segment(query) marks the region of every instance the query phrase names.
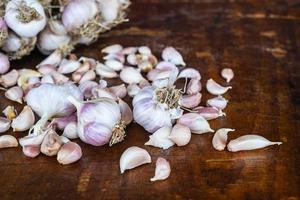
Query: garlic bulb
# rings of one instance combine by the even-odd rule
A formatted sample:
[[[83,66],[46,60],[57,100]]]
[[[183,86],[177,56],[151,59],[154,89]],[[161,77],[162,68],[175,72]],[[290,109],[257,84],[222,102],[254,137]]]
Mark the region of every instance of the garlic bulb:
[[[232,89],[232,87],[231,86],[225,87],[222,86],[217,83],[212,79],[209,79],[206,84],[207,91],[212,94],[215,95],[221,95],[225,93],[230,89]]]
[[[199,114],[195,113],[188,113],[183,115],[178,119],[177,123],[188,126],[190,128],[191,132],[197,134],[201,134],[209,132],[214,132],[214,130],[210,128],[210,126],[208,122]]]
[[[164,180],[168,178],[171,172],[171,170],[169,162],[165,159],[161,157],[159,157],[156,162],[155,175],[154,177],[149,180],[151,181]]]
[[[177,146],[184,146],[188,144],[190,142],[191,138],[191,131],[187,126],[179,124],[176,124],[172,129],[172,130],[169,137]]]
[[[9,70],[10,66],[10,64],[9,60],[7,56],[0,52],[0,74],[4,74],[5,73]]]
[[[25,106],[20,114],[14,119],[13,120],[11,126],[12,127],[14,131],[24,131],[28,130],[33,126],[35,121],[35,117],[33,112],[31,108],[29,106]]]
[[[174,142],[169,138],[172,128],[170,127],[162,127],[156,131],[151,135],[149,137],[149,141],[145,143],[145,145],[149,145],[160,148],[165,149],[167,149],[174,145]]]
[[[42,30],[43,30],[46,25],[46,21],[47,19],[45,14],[44,9],[40,3],[36,0],[11,0],[6,4],[5,19],[6,23],[10,29],[11,29],[20,36],[23,37],[28,37],[26,38],[34,37]]]

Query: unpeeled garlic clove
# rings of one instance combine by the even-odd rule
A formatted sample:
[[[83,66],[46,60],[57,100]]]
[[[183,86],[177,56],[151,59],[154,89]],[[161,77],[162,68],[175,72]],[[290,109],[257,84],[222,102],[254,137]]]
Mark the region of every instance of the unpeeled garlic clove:
[[[132,67],[127,67],[123,68],[123,69],[120,74],[120,79],[124,82],[128,84],[137,84],[144,80],[145,79],[137,69]]]
[[[84,74],[81,78],[79,82],[79,84],[83,83],[87,81],[91,81],[95,79],[96,78],[96,74],[94,70],[90,70]]]
[[[56,67],[51,65],[44,65],[38,68],[38,70],[39,72],[45,75],[50,73],[54,71],[56,71]]]
[[[62,52],[58,49],[57,49],[44,60],[39,64],[35,67],[37,68],[41,68],[39,67],[46,65],[50,65],[56,67],[60,64],[63,58],[63,56]]]
[[[224,68],[221,72],[221,75],[226,81],[228,83],[233,79],[234,75],[234,73],[232,69],[228,68]]]
[[[124,121],[126,125],[130,124],[132,122],[133,118],[133,114],[131,109],[127,103],[121,99],[119,98],[118,100],[121,114],[121,118],[123,122]]]
[[[192,94],[196,94],[201,91],[202,87],[201,83],[199,79],[191,79],[189,82],[188,86],[187,87],[187,94],[192,95]]]
[[[176,124],[172,129],[172,130],[169,137],[177,146],[184,146],[188,144],[190,142],[191,138],[191,131],[187,126],[180,124]]]
[[[182,106],[186,108],[193,108],[199,105],[201,101],[202,95],[201,93],[195,93],[197,94],[187,95],[183,95],[180,100],[179,103]]]
[[[122,154],[120,160],[120,168],[121,174],[123,174],[125,170],[132,169],[139,166],[144,164],[151,163],[151,158],[149,154],[146,150],[136,146],[134,146],[127,148]]]
[[[108,54],[107,56],[103,57],[103,60],[116,60],[123,64],[125,63],[125,56],[121,53],[117,53],[113,54]]]
[[[227,146],[227,149],[232,152],[242,151],[247,150],[252,150],[264,148],[271,145],[280,145],[283,143],[281,142],[272,142],[261,136],[257,135],[245,135],[230,141]]]
[[[54,84],[55,82],[51,75],[49,74],[47,74],[43,76],[41,80],[41,82],[42,84],[47,83]]]
[[[94,89],[93,87],[91,91],[92,95],[92,98],[95,99],[101,98],[103,97],[111,99],[116,101],[117,99],[117,98],[114,94],[107,90],[107,88],[104,89],[99,87],[94,87]]]
[[[219,151],[223,151],[225,148],[227,143],[228,133],[228,132],[235,131],[234,129],[226,128],[222,128],[218,130],[217,130],[214,135],[212,140],[212,144],[215,149]]]
[[[59,163],[64,165],[73,163],[79,160],[82,156],[82,150],[80,146],[76,143],[70,141],[70,142],[65,143],[60,149],[57,154],[57,160]]]
[[[226,114],[220,109],[213,107],[205,107],[199,106],[199,107],[192,109],[195,111],[207,120],[210,120],[215,119],[222,116],[226,116]]]
[[[90,70],[91,68],[90,63],[88,62],[83,62],[81,65],[75,72],[83,74]]]
[[[70,142],[70,139],[62,135],[58,137],[60,137],[62,143],[64,144]]]
[[[92,97],[92,88],[96,87],[98,86],[97,82],[93,81],[86,81],[82,83],[79,86],[79,88],[82,93],[86,99],[88,99]]]
[[[7,132],[5,131],[9,130],[11,122],[9,119],[2,117],[0,117],[0,133]]]
[[[111,45],[106,47],[101,50],[102,53],[112,54],[113,53],[117,53],[121,51],[122,51],[123,47],[119,44],[113,44],[115,45]]]
[[[129,54],[127,57],[127,62],[131,65],[135,66],[138,65],[138,59],[136,54],[132,53],[133,54]]]
[[[120,98],[124,98],[127,94],[127,90],[125,84],[121,84],[121,85],[114,86],[109,88],[109,91],[115,95],[116,96]]]
[[[0,136],[0,149],[3,148],[17,147],[18,146],[18,142],[16,138],[14,136],[8,135],[4,135]]]
[[[5,92],[5,97],[10,100],[13,101],[17,102],[21,104],[23,103],[22,100],[24,94],[22,89],[18,86],[15,86],[9,89]]]
[[[41,145],[41,152],[46,155],[49,156],[53,156],[57,154],[63,143],[62,143],[61,139],[57,133],[52,130],[50,130],[49,133],[47,133],[43,140],[42,144]]]
[[[79,137],[78,135],[77,128],[77,123],[75,122],[72,122],[68,123],[64,129],[63,133],[62,135],[70,139],[75,139]]]
[[[151,135],[149,137],[149,141],[145,143],[145,145],[149,145],[160,148],[165,149],[167,149],[174,145],[174,142],[169,138],[172,128],[170,127],[162,127],[156,131]]]
[[[10,87],[16,85],[19,75],[18,71],[14,69],[15,70],[12,70],[6,74],[2,75],[1,74],[0,80],[0,84],[4,86],[5,88]]]
[[[131,84],[127,86],[127,92],[130,97],[134,97],[137,93],[138,94],[141,89],[137,84]]]
[[[121,71],[119,70],[123,69],[124,66],[123,63],[119,62],[121,61],[113,60],[106,60],[105,63],[105,65],[115,71]]]
[[[182,55],[173,47],[167,47],[163,50],[162,55],[162,57],[164,61],[167,61],[172,63],[176,65],[179,65],[186,66],[186,64],[183,59]]]
[[[113,78],[118,77],[118,74],[113,70],[105,65],[101,63],[97,63],[96,70],[96,72],[100,77],[105,78]]]
[[[183,70],[179,73],[178,78],[179,80],[179,78],[183,78],[196,79],[201,80],[201,76],[199,72],[200,71],[198,71],[193,68],[187,68]]]
[[[220,96],[217,96],[219,97],[215,97],[207,100],[207,105],[213,107],[217,108],[221,110],[225,109],[228,103],[228,99],[227,101],[224,97]]]
[[[225,93],[230,89],[232,89],[232,87],[231,86],[225,87],[222,86],[217,83],[212,79],[209,79],[206,84],[206,88],[208,92],[214,95],[221,95]]]
[[[56,84],[61,84],[65,83],[69,81],[69,78],[66,76],[56,71],[54,71],[50,73],[51,76],[54,80]]]
[[[81,63],[79,61],[75,60],[71,60],[63,59],[57,71],[62,74],[69,74],[75,72],[81,65]]]
[[[168,178],[171,172],[171,170],[169,162],[165,159],[161,157],[159,157],[156,162],[155,175],[154,177],[149,180],[151,181],[164,180]]]
[[[155,69],[164,70],[174,70],[172,69],[177,68],[176,65],[170,62],[164,61],[160,61],[162,62],[159,62],[155,68]]]
[[[150,48],[146,46],[142,46],[138,48],[138,52],[143,55],[151,55],[152,53]]]
[[[42,143],[46,134],[46,132],[41,133],[43,134],[35,135],[29,135],[24,137],[20,139],[19,138],[19,142],[22,147],[29,146],[40,146]]]
[[[190,128],[191,132],[197,134],[201,134],[209,132],[214,132],[214,131],[210,126],[206,119],[203,118],[200,114],[194,113],[188,113],[183,115],[178,119],[177,123],[188,126]]]
[[[121,52],[122,54],[127,55],[133,54],[137,52],[138,48],[136,47],[125,47]]]
[[[18,131],[24,131],[28,130],[33,126],[35,122],[35,118],[34,114],[32,110],[29,106],[25,106],[20,114],[14,119],[13,120],[11,126],[15,132]]]
[[[33,158],[37,157],[40,153],[40,145],[29,145],[27,146],[23,146],[22,149],[24,155],[28,157]]]

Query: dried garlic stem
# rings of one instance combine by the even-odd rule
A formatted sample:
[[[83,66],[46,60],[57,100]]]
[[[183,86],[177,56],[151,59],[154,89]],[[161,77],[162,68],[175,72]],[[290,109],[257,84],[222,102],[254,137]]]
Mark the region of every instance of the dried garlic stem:
[[[109,146],[111,146],[122,141],[123,141],[126,136],[126,132],[125,131],[126,125],[124,121],[120,121],[120,122],[116,124],[112,132],[113,132],[112,136],[109,143]]]
[[[28,23],[32,21],[33,20],[39,20],[41,17],[41,15],[33,8],[26,5],[25,1],[21,1],[20,6],[18,8],[18,12],[17,19],[18,19],[23,23]]]
[[[161,88],[157,89],[155,93],[156,93],[156,98],[158,102],[163,104],[167,104],[170,109],[175,108],[176,108],[180,105],[178,103],[182,95],[180,90],[175,88],[175,86],[168,88]]]

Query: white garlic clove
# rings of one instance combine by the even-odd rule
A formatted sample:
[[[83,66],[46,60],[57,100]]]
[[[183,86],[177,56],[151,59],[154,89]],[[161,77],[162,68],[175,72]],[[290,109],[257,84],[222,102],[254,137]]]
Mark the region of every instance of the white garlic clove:
[[[124,66],[123,63],[119,62],[121,61],[113,60],[106,60],[105,63],[105,65],[115,71],[121,71],[119,70],[123,69]]]
[[[139,166],[144,164],[151,163],[151,158],[149,154],[146,150],[136,146],[134,146],[127,148],[122,154],[120,160],[120,168],[121,174],[123,174],[125,170],[132,169]]]
[[[50,73],[54,71],[56,71],[56,67],[51,65],[43,65],[38,68],[38,72],[40,72],[40,73],[45,75]]]
[[[135,66],[138,65],[138,59],[136,54],[132,53],[133,54],[129,54],[127,57],[127,62],[131,65]]]
[[[69,74],[75,72],[81,65],[81,63],[80,62],[75,60],[71,60],[63,59],[59,66],[58,70],[57,71],[62,74]]]
[[[139,87],[142,88],[146,87],[147,86],[151,86],[151,85],[148,80],[145,79],[143,80],[139,83]]]
[[[70,139],[62,135],[60,136],[59,136],[62,143],[65,144],[71,141],[70,140]]]
[[[64,136],[70,139],[75,139],[79,137],[78,135],[77,128],[77,122],[71,122],[69,123],[68,123],[64,129],[62,136]]]
[[[102,53],[112,54],[113,53],[117,53],[121,51],[122,51],[123,47],[119,44],[113,44],[115,45],[111,45],[106,47],[101,50]]]
[[[65,83],[69,81],[69,78],[66,76],[56,71],[51,72],[50,74],[54,80],[56,84],[61,84]]]
[[[79,84],[83,83],[87,81],[91,81],[95,79],[96,78],[96,74],[94,70],[90,70],[84,74],[81,78],[79,82]]]
[[[121,115],[121,120],[127,125],[131,123],[133,119],[133,114],[131,109],[127,103],[121,99],[120,98],[118,99]]]
[[[192,94],[196,94],[201,91],[202,87],[201,83],[199,79],[191,79],[189,82],[188,86],[187,87],[187,94],[192,95]]]
[[[153,134],[149,136],[149,141],[144,144],[147,145],[148,145],[164,149],[167,149],[174,145],[174,142],[169,138],[172,128],[170,127],[162,127],[153,133]]]
[[[215,97],[207,100],[207,105],[213,107],[217,108],[221,110],[225,109],[228,103],[228,99],[227,101],[224,97],[220,96],[217,96],[219,97]]]
[[[102,79],[100,79],[99,82],[99,87],[104,89],[104,87],[105,89],[108,85],[107,81],[106,81]]]
[[[217,130],[214,135],[212,140],[212,144],[215,149],[219,151],[223,151],[225,148],[227,143],[228,133],[232,131],[236,131],[234,129],[226,128],[222,128],[218,130]]]
[[[159,62],[155,68],[155,69],[164,70],[174,70],[172,69],[177,68],[176,65],[170,62],[164,61],[160,61],[162,62]]]
[[[17,117],[17,113],[16,109],[12,106],[8,106],[1,112],[8,118],[6,119],[12,120]]]
[[[0,136],[0,149],[3,148],[17,147],[18,146],[18,142],[16,138],[14,136],[8,135],[4,135]]]
[[[195,70],[197,69],[189,68],[187,68],[183,70],[179,73],[178,78],[178,79],[181,78],[185,78],[196,79],[201,80],[201,76],[199,72],[200,71]]]
[[[50,130],[49,133],[46,134],[41,145],[41,149],[40,149],[43,154],[48,156],[52,156],[57,155],[57,154],[59,150],[63,144],[60,137],[57,133],[52,130]]]
[[[5,73],[9,70],[10,66],[10,64],[8,56],[0,52],[0,74],[4,74]]]
[[[125,55],[135,54],[137,52],[138,48],[136,47],[126,47],[120,52]]]
[[[123,54],[119,53],[114,53],[116,54],[109,54],[104,57],[103,56],[103,60],[116,60],[123,64],[125,63],[125,56]]]
[[[67,142],[62,146],[58,152],[57,156],[57,160],[59,163],[64,165],[73,163],[79,160],[82,156],[82,152],[81,148],[77,143],[71,142]]]
[[[114,86],[109,88],[109,91],[115,95],[116,96],[120,98],[124,98],[127,94],[127,90],[125,84],[121,84],[121,85]]]
[[[196,113],[188,113],[183,115],[178,119],[177,123],[188,126],[190,128],[191,132],[197,134],[201,134],[209,132],[214,132],[214,131],[210,126],[206,119],[205,119],[200,115]]]
[[[96,73],[101,77],[106,78],[113,78],[118,77],[118,74],[113,70],[105,65],[101,63],[97,63],[96,69]]]
[[[43,76],[41,80],[41,82],[42,84],[47,83],[54,84],[55,82],[51,75],[49,74],[47,74]]]
[[[23,103],[22,100],[24,94],[22,89],[20,87],[16,86],[13,87],[9,89],[5,92],[5,97],[10,100],[13,101],[17,102],[21,104]]]
[[[98,86],[97,82],[93,81],[86,81],[82,83],[81,83],[78,88],[79,88],[82,93],[86,99],[90,99],[92,96],[92,90],[93,88]]]
[[[63,56],[62,52],[58,49],[56,50],[52,53],[44,60],[39,64],[35,67],[38,68],[39,68],[46,65],[47,66],[51,66],[55,67],[59,66],[59,65],[61,62],[63,58]]]
[[[230,89],[232,89],[232,87],[231,86],[225,87],[222,86],[217,83],[212,79],[209,79],[206,84],[206,88],[208,92],[214,95],[221,95],[225,93]]]
[[[199,107],[192,109],[195,111],[207,120],[210,120],[218,118],[223,116],[227,116],[226,115],[222,110],[215,107],[205,107],[199,106]]]
[[[40,146],[42,143],[46,134],[46,132],[43,133],[38,135],[29,135],[24,137],[20,139],[19,138],[19,142],[22,147],[29,146]]]
[[[245,135],[230,141],[227,146],[228,151],[235,152],[239,151],[252,150],[264,148],[268,146],[275,145],[280,145],[283,143],[281,142],[272,142],[261,136],[257,135]]]
[[[171,70],[163,70],[155,69],[150,71],[147,75],[148,80],[153,81],[160,79],[170,79],[170,78],[174,73],[177,78],[178,72],[178,68],[175,68]],[[175,77],[175,81],[176,79]]]
[[[15,70],[12,70],[6,74],[2,75],[1,74],[0,80],[0,84],[4,86],[5,88],[14,86],[15,85],[16,85],[19,75],[18,71],[14,69]]]
[[[20,114],[14,119],[13,120],[11,126],[15,132],[21,131],[25,131],[30,129],[34,124],[35,122],[35,118],[34,114],[32,110],[29,106],[25,106]]]
[[[2,117],[0,117],[0,133],[3,133],[7,131],[8,130],[9,130],[11,122],[9,119]]]
[[[228,68],[224,68],[221,72],[221,75],[226,81],[228,83],[233,79],[234,75],[234,73],[232,69]]]
[[[87,72],[91,69],[90,63],[88,62],[83,62],[81,65],[75,72],[83,74]]]
[[[202,95],[201,93],[195,93],[197,94],[189,95],[183,95],[179,101],[179,104],[184,107],[187,108],[193,108],[199,105],[201,101]]]
[[[171,172],[171,170],[169,162],[165,159],[161,157],[159,157],[156,162],[155,175],[154,177],[149,180],[151,181],[164,180],[168,178]]]
[[[37,157],[40,153],[40,145],[29,145],[27,146],[23,146],[22,149],[24,155],[28,157],[33,158]]]
[[[138,94],[141,89],[137,84],[131,84],[127,86],[127,92],[130,97],[134,97],[137,93]]]
[[[91,91],[92,95],[93,100],[94,99],[103,98],[103,97],[111,99],[115,101],[117,100],[117,97],[107,89],[105,89],[107,88],[103,89],[99,87],[94,87],[94,89],[93,87]]]
[[[151,55],[152,53],[150,48],[146,46],[142,46],[138,48],[138,52],[143,55]]]
[[[184,61],[182,56],[175,48],[171,47],[166,47],[163,51],[162,53],[162,57],[164,61],[167,61],[172,63],[176,65],[179,65],[186,66],[186,63]]]
[[[191,138],[191,131],[187,126],[180,124],[176,124],[172,129],[172,130],[169,137],[177,146],[184,146],[188,144],[190,142]]]
[[[123,68],[123,69],[120,74],[120,79],[124,82],[128,84],[137,84],[144,80],[145,79],[137,69],[132,67],[127,67]]]

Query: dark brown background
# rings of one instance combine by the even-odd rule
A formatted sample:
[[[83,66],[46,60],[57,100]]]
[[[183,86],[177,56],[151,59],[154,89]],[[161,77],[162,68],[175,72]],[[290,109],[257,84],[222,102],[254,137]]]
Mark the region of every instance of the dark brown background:
[[[221,69],[226,66],[232,67],[236,75],[232,83],[233,89],[225,95],[229,100],[229,105],[226,109],[227,117],[215,120],[211,124],[214,129],[224,127],[235,128],[236,132],[230,133],[230,139],[249,133],[257,133],[275,141],[284,141],[283,145],[255,151],[234,153],[214,151],[211,144],[213,134],[193,135],[190,144],[184,147],[173,147],[165,151],[143,145],[147,138],[147,133],[139,126],[133,123],[127,130],[128,136],[124,142],[113,147],[94,147],[81,143],[84,155],[80,162],[67,166],[60,166],[56,160],[42,155],[35,159],[26,158],[22,153],[21,148],[7,149],[0,149],[0,199],[7,199],[159,199],[299,199],[300,177],[299,135],[300,121],[299,107],[300,103],[300,51],[300,6],[297,0],[286,1],[250,0],[246,1],[196,0],[136,0],[130,8],[130,22],[122,25],[102,36],[98,42],[88,47],[80,47],[75,51],[79,55],[101,58],[100,49],[107,45],[117,43],[124,45],[149,45],[158,57],[163,48],[168,45],[175,46],[183,54],[187,64],[200,70],[204,82],[211,77],[225,85],[219,74]],[[122,152],[133,144],[148,149],[154,162],[119,175],[119,159]],[[158,156],[162,156],[169,160],[172,168],[171,176],[165,181],[152,183],[148,180],[154,175],[155,163]],[[17,68],[32,67],[44,58],[37,52],[12,65]],[[3,99],[1,92],[1,109],[12,103]],[[204,100],[210,97],[204,90]],[[17,132],[18,137],[25,135]]]

